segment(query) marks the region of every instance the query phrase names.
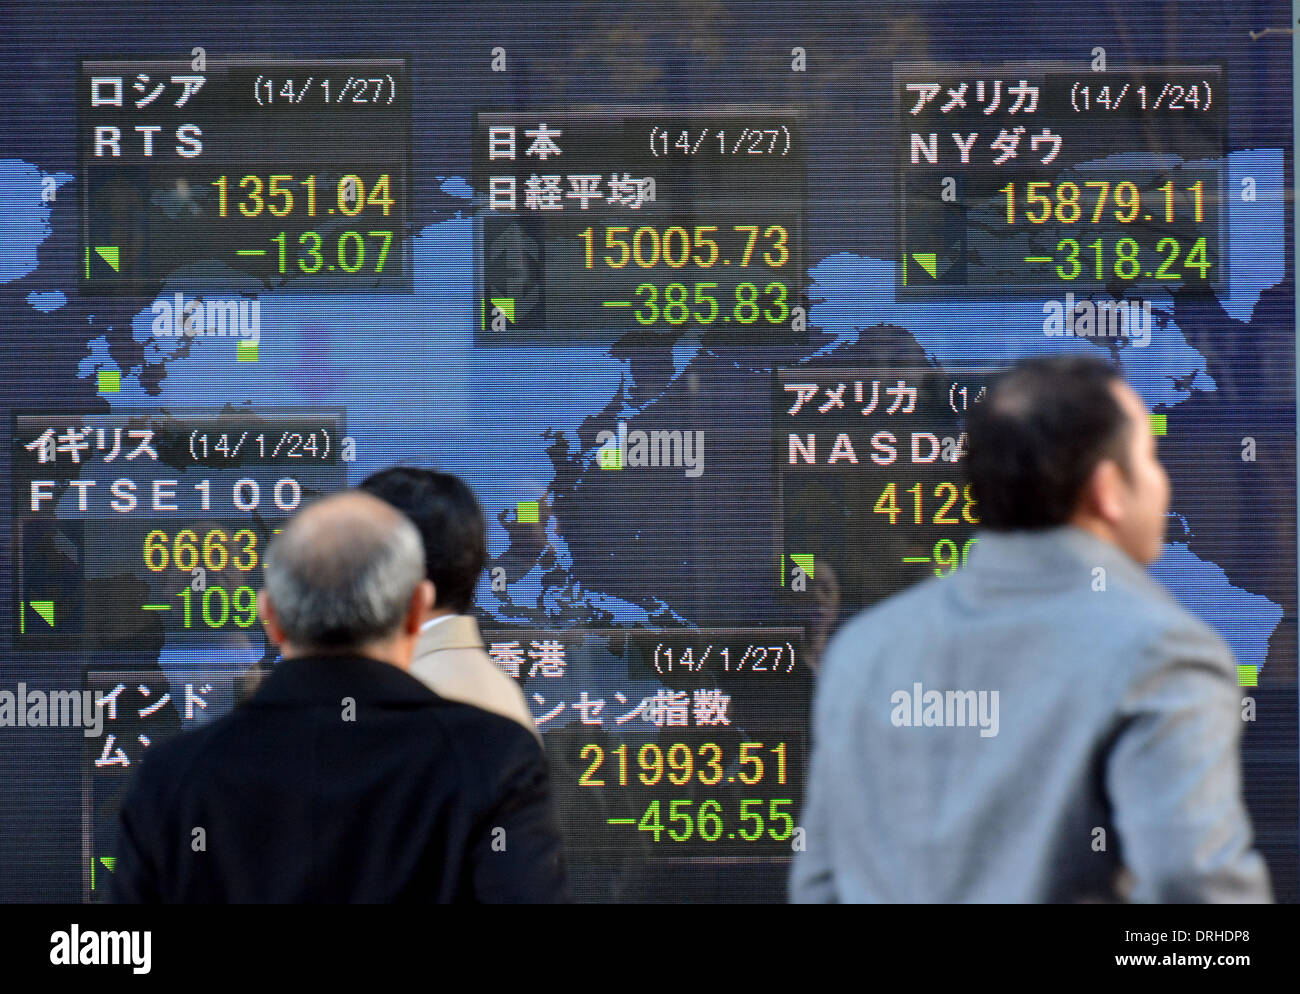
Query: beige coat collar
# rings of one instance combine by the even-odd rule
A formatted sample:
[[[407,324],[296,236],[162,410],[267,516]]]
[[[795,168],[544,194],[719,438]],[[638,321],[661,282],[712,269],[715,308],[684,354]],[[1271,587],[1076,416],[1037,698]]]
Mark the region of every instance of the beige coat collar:
[[[456,615],[447,618],[421,634],[416,644],[415,657],[418,658],[436,651],[448,649],[484,649],[475,618],[470,615]]]

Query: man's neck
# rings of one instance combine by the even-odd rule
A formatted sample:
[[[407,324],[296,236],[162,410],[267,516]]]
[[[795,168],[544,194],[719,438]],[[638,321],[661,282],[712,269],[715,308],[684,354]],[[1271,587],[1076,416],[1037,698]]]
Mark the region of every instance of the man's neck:
[[[421,633],[427,631],[438,623],[455,616],[455,612],[448,609],[442,609],[438,610],[431,610],[424,613],[420,629]]]
[[[1104,521],[1088,515],[1079,514],[1068,520],[1069,524],[1112,546],[1131,560],[1137,561],[1133,556],[1121,543],[1118,535],[1112,527]]]
[[[1076,515],[1067,522],[1073,526],[1087,532],[1097,538],[1110,544],[1118,546],[1114,532],[1105,522],[1087,515]]]
[[[281,644],[281,657],[285,660],[300,658],[355,658],[359,657],[390,664],[404,670],[409,669],[414,646],[414,638],[398,638],[351,647],[343,650],[326,649],[296,645],[286,642]]]

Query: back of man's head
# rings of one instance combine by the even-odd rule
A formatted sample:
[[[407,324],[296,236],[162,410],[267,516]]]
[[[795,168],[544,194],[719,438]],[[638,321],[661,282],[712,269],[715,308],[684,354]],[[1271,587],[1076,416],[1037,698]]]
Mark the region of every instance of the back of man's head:
[[[1126,476],[1130,470],[1127,449],[1131,424],[1114,391],[1123,382],[1113,367],[1097,357],[1069,355],[1030,359],[1019,363],[992,379],[985,401],[970,407],[967,420],[968,445],[967,472],[983,526],[995,530],[1035,530],[1066,524],[1074,514],[1084,487],[1101,460],[1112,459]]]
[[[421,468],[396,467],[373,474],[360,484],[360,489],[382,499],[407,515],[416,524],[423,542],[427,575],[435,587],[435,607],[463,615],[473,608],[476,588],[487,561],[485,524],[481,507],[468,485],[454,475]]]
[[[366,494],[351,490],[318,500],[295,516],[269,546],[265,564],[265,593],[285,643],[300,652],[345,653],[398,637],[425,571],[419,536],[411,522],[386,503]]]

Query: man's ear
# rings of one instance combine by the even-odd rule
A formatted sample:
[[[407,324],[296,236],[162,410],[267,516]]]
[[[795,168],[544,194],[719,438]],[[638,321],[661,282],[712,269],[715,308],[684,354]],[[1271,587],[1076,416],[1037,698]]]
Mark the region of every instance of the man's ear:
[[[413,592],[403,628],[406,635],[415,635],[419,633],[423,620],[424,615],[431,610],[435,601],[435,588],[431,581],[426,579],[421,581]]]
[[[1125,484],[1125,478],[1117,462],[1109,458],[1104,458],[1097,463],[1084,488],[1083,498],[1090,513],[1113,526],[1118,524],[1123,518],[1125,511],[1123,496]]]
[[[258,612],[269,641],[276,646],[284,642],[284,633],[276,615],[274,608],[265,589],[258,592],[257,600]]]

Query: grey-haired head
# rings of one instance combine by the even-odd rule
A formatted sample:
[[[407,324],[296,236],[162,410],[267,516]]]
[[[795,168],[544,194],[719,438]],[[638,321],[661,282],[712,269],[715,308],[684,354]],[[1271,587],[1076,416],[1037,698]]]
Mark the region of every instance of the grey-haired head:
[[[302,510],[269,545],[265,563],[265,594],[275,626],[280,630],[283,643],[301,651],[341,653],[398,637],[425,572],[422,542],[412,522],[385,502],[365,493],[349,490],[321,499]]]

